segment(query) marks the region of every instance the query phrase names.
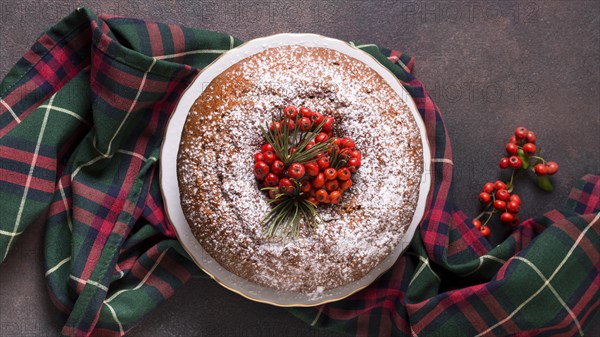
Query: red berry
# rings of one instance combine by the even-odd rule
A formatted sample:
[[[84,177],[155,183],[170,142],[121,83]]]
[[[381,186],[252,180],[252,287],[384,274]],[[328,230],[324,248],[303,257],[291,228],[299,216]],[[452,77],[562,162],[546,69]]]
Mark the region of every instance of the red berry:
[[[524,127],[517,127],[515,131],[515,136],[517,140],[523,139],[526,138],[528,130]]]
[[[263,152],[264,160],[267,164],[272,164],[277,158],[277,157],[273,151],[265,151],[267,152]]]
[[[472,224],[473,224],[475,228],[480,229],[481,227],[481,221],[477,219],[473,219],[475,220],[472,220]]]
[[[266,177],[269,172],[269,166],[263,161],[258,161],[254,166],[254,173],[257,179],[262,180]]]
[[[318,189],[315,194],[315,198],[320,202],[326,203],[329,197],[329,195],[325,189]]]
[[[359,151],[355,150],[353,150],[352,152],[351,150],[350,157],[352,158],[356,158],[360,160],[361,158],[361,153]]]
[[[326,132],[332,131],[332,129],[334,122],[334,118],[329,116],[325,116],[327,117],[324,117],[324,121],[325,121],[322,127],[322,129],[325,133]]]
[[[328,157],[323,156],[317,160],[317,163],[320,169],[323,170],[327,169],[330,165],[330,161]]]
[[[499,180],[497,181],[496,181],[494,185],[496,187],[494,188],[498,190],[502,189],[506,189],[506,184]]]
[[[487,182],[483,187],[483,191],[487,193],[492,193],[495,189],[495,185],[493,183],[489,182]]]
[[[332,191],[329,195],[330,203],[333,204],[337,204],[339,201],[341,197],[341,193],[339,191],[335,190],[336,191]]]
[[[288,128],[288,129],[290,132],[294,129],[295,125],[294,120],[290,119],[288,119],[288,124],[287,122]]]
[[[285,170],[285,166],[283,162],[279,160],[275,160],[271,166],[271,172],[279,176],[283,175],[283,174]]]
[[[342,139],[342,146],[345,148],[353,149],[355,146],[355,142],[350,139],[346,137]]]
[[[310,162],[306,164],[305,163],[305,168],[306,172],[309,176],[313,177],[318,175],[320,170],[318,165],[314,162]]]
[[[311,183],[313,187],[318,189],[319,188],[323,187],[325,184],[326,179],[323,173],[319,173],[312,181]]]
[[[305,193],[309,193],[312,187],[312,186],[308,180],[302,180],[300,184],[301,184],[301,191]]]
[[[530,155],[534,155],[536,151],[536,147],[535,144],[531,143],[527,143],[523,145],[523,150],[526,154]]]
[[[505,189],[501,189],[496,192],[496,198],[503,201],[508,201],[510,198],[510,193]]]
[[[310,196],[312,197],[308,197],[307,200],[312,203],[316,206],[320,205],[319,204],[319,201],[314,197]]]
[[[331,191],[338,190],[339,188],[339,182],[336,180],[330,180],[325,183],[325,188],[326,186],[327,191]]]
[[[502,169],[506,169],[509,165],[509,159],[506,157],[501,158],[501,159],[499,163],[499,167]]]
[[[276,175],[272,173],[268,173],[265,178],[264,180],[265,184],[265,186],[269,187],[273,187],[278,185],[279,179]]]
[[[479,195],[479,198],[480,202],[486,204],[490,202],[491,201],[491,197],[489,193],[485,192],[481,192]]]
[[[326,133],[322,132],[320,132],[315,138],[315,142],[317,143],[321,143],[326,142],[329,138]]]
[[[268,192],[269,198],[274,199],[276,199],[276,197],[278,193],[276,190],[269,190]]]
[[[281,192],[286,193],[293,193],[295,189],[295,185],[287,178],[282,178],[279,182],[279,188]]]
[[[255,154],[254,155],[254,160],[255,162],[264,161],[264,157],[262,153],[257,153]]]
[[[536,135],[532,131],[528,131],[526,135],[526,141],[530,143],[535,143],[536,139]]]
[[[356,167],[356,168],[360,167],[361,163],[360,159],[356,158],[350,158],[348,161],[348,166],[352,167]]]
[[[332,145],[327,152],[327,153],[330,157],[334,151],[334,150],[339,153],[341,153],[340,149],[337,145],[333,144]]]
[[[299,179],[304,176],[305,172],[305,166],[299,163],[292,163],[288,169],[288,174],[291,178],[298,179]]]
[[[517,145],[512,143],[508,143],[505,148],[506,148],[507,153],[511,155],[516,155],[518,152],[518,147]]]
[[[505,212],[501,214],[500,218],[501,222],[506,223],[512,223],[510,222],[514,221],[514,215],[508,212]]]
[[[319,112],[315,112],[317,111],[313,112],[312,113],[310,117],[309,117],[314,125],[316,126],[322,123],[324,119],[322,114]]]
[[[516,169],[521,168],[522,164],[522,160],[517,156],[511,156],[509,159],[509,166],[514,169]]]
[[[486,227],[481,227],[480,229],[481,233],[484,237],[488,237],[490,234],[490,230],[488,226],[484,226]]]
[[[340,180],[344,181],[350,179],[351,175],[351,173],[348,168],[344,168],[346,167],[339,169],[337,172],[337,178]]]
[[[333,180],[337,178],[338,174],[337,170],[334,168],[330,168],[332,167],[328,168],[324,171],[325,178],[328,180]]]
[[[269,129],[271,133],[274,133],[276,129],[277,130],[280,131],[281,129],[281,123],[279,122],[274,122],[270,124]]]
[[[310,118],[312,114],[312,112],[309,108],[303,107],[301,107],[299,111],[301,113],[302,117],[305,117]]]
[[[506,206],[506,202],[501,200],[495,200],[494,202],[494,206],[497,210],[501,210],[501,211],[505,210]]]
[[[305,132],[309,130],[310,130],[312,124],[309,118],[305,117],[301,117],[298,122],[299,128],[300,131]]]
[[[509,142],[510,143],[517,144],[517,140],[515,136],[511,136],[513,137],[510,137]]]
[[[534,168],[535,172],[538,176],[543,176],[547,174],[547,166],[541,163],[537,164],[536,164]]]
[[[296,119],[298,113],[298,109],[294,106],[286,106],[283,111],[284,113],[289,119],[294,120]]]
[[[557,163],[552,161],[548,161],[546,165],[547,165],[547,174],[549,175],[553,175],[558,172],[559,167]]]
[[[512,194],[509,199],[511,202],[515,202],[520,205],[521,204],[521,200],[519,196],[519,195],[516,194]]]
[[[333,144],[339,147],[341,147],[343,142],[343,138],[335,138],[333,142]]]
[[[518,213],[520,209],[520,204],[514,201],[509,201],[507,205],[507,210],[511,213]]]
[[[263,153],[264,153],[268,151],[273,151],[273,148],[271,144],[267,143],[263,145],[262,144],[261,151]]]
[[[348,179],[349,180],[341,181],[340,182],[340,188],[342,191],[347,189],[352,186],[353,183],[352,180]],[[338,174],[339,176],[339,173]]]

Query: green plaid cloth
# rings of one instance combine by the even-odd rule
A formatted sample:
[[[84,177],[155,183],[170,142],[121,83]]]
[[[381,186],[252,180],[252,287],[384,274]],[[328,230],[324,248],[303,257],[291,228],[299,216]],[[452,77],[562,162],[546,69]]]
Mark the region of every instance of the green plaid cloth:
[[[61,334],[71,336],[122,336],[193,275],[202,275],[180,246],[164,213],[158,180],[158,159],[166,124],[182,92],[204,66],[241,42],[228,35],[127,18],[99,15],[81,8],[43,34],[0,84],[0,255],[3,261],[17,238],[37,217],[46,216],[45,267],[50,296],[58,309],[69,315]],[[409,249],[386,274],[369,287],[344,300],[313,308],[292,308],[292,312],[310,324],[360,336],[425,336],[582,335],[600,304],[600,211],[600,176],[585,176],[575,187],[565,208],[525,221],[501,244],[493,248],[449,200],[452,172],[451,148],[441,115],[419,81],[411,75],[413,60],[405,54],[371,45],[359,45],[393,72],[402,82],[415,101],[424,120],[433,154],[433,182],[424,219]]]

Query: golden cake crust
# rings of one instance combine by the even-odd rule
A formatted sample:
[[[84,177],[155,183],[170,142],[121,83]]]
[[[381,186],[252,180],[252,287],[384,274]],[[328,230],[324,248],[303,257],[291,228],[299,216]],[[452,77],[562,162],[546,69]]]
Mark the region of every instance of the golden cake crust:
[[[267,287],[279,290],[317,293],[356,281],[373,269],[401,243],[410,224],[417,204],[420,179],[423,172],[423,151],[419,130],[413,116],[404,102],[379,74],[360,61],[331,49],[295,46],[284,46],[265,50],[236,63],[214,79],[195,102],[186,120],[179,149],[177,170],[183,211],[194,235],[202,246],[222,267],[243,278]],[[340,204],[317,208],[324,222],[313,232],[303,231],[298,239],[286,242],[265,238],[260,221],[270,208],[253,175],[253,155],[263,142],[260,126],[270,119],[272,113],[290,104],[297,106],[305,106],[336,118],[334,134],[351,137],[362,154],[362,165],[353,179],[355,183],[343,196]]]

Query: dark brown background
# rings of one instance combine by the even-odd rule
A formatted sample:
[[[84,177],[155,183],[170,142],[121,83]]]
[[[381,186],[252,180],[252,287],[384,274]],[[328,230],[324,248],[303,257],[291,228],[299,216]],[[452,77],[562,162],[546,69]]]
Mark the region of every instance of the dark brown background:
[[[416,57],[416,75],[425,85],[442,111],[454,150],[454,191],[456,204],[472,216],[477,212],[477,193],[485,181],[497,178],[497,165],[507,139],[518,124],[535,130],[546,157],[560,162],[560,171],[554,179],[556,190],[551,194],[539,192],[528,181],[519,182],[519,190],[525,205],[521,215],[528,217],[561,206],[575,180],[587,173],[600,174],[600,1],[576,0],[516,1],[473,0],[467,1],[305,1],[301,2],[164,0],[160,1],[137,0],[126,3],[111,1],[34,1],[2,0],[0,4],[0,79],[4,76],[40,33],[80,5],[97,11],[227,32],[243,40],[284,32],[311,32],[346,40],[377,44],[406,52]],[[130,336],[329,336],[333,333],[310,328],[282,309],[251,302],[226,290],[210,280],[193,280],[131,332]],[[47,297],[42,264],[44,223],[36,223],[22,236],[0,268],[0,336],[56,336],[63,321]],[[586,331],[589,335],[600,336],[600,322]],[[494,231],[496,242],[504,234],[499,226]]]

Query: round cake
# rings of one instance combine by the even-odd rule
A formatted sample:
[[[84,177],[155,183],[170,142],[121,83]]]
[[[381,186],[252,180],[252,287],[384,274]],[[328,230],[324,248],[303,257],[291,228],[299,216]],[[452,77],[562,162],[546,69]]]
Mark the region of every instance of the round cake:
[[[228,271],[257,284],[278,290],[317,294],[359,280],[386,258],[404,240],[417,206],[420,182],[423,172],[423,150],[419,127],[404,101],[379,74],[363,63],[338,51],[320,47],[282,46],[265,50],[245,58],[222,72],[209,83],[193,105],[186,119],[178,152],[177,169],[182,209],[193,234],[206,252]],[[317,207],[321,221],[314,230],[302,229],[299,236],[291,241],[265,236],[262,220],[272,207],[253,174],[254,156],[264,142],[261,127],[288,105],[307,108],[332,116],[336,122],[333,134],[352,138],[362,153],[362,165],[354,175],[354,183],[343,195],[339,204]]]

